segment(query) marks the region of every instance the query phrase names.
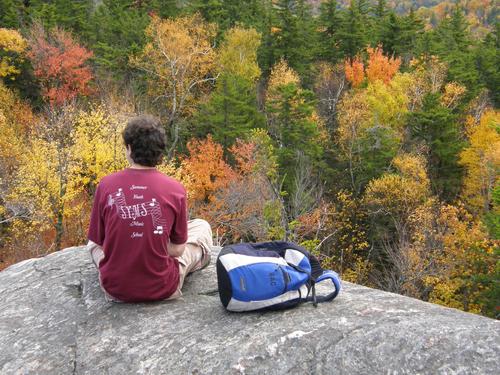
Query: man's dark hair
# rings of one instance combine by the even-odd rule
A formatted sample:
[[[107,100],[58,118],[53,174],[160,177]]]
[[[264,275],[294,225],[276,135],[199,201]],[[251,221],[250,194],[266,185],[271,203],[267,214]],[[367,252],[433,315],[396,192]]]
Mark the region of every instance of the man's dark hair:
[[[130,145],[131,149],[131,157],[135,163],[145,166],[154,167],[160,163],[166,146],[165,132],[157,118],[147,115],[143,115],[131,118],[123,132],[123,139],[126,146]]]

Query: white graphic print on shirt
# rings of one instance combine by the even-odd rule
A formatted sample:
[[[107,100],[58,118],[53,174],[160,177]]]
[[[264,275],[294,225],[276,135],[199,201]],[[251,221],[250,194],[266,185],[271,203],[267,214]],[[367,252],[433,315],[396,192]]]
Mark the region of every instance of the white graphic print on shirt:
[[[131,219],[134,223],[137,218],[148,216],[151,216],[154,230],[152,233],[162,235],[167,222],[163,219],[159,202],[154,198],[147,202],[130,205],[127,205],[126,199],[122,188],[119,188],[118,191],[108,195],[108,206],[116,205],[117,213],[121,219]],[[135,235],[133,238],[142,236]]]

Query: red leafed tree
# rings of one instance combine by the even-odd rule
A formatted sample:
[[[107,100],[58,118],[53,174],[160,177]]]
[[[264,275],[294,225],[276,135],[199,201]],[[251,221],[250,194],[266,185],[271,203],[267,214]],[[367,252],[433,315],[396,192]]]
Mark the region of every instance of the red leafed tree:
[[[36,76],[40,81],[42,88],[42,94],[47,101],[52,105],[60,105],[80,95],[87,95],[91,93],[89,85],[92,78],[92,73],[90,68],[86,64],[89,58],[93,55],[92,52],[81,46],[75,41],[69,33],[61,29],[55,28],[47,33],[40,24],[35,24],[31,30],[30,43],[30,49],[28,55],[34,68],[34,72]]]

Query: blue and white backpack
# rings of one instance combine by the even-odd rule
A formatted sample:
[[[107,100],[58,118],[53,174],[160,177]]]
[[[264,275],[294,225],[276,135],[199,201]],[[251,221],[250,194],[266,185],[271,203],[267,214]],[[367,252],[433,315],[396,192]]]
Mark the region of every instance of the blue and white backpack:
[[[222,303],[227,310],[237,312],[268,309],[274,310],[292,307],[307,301],[312,301],[316,307],[317,302],[331,301],[337,296],[341,288],[340,279],[336,272],[323,270],[318,260],[306,250],[293,243],[281,241],[260,243],[241,243],[224,247],[219,254],[216,264],[219,294]],[[332,292],[324,296],[316,296],[315,289],[315,284],[324,280],[331,280],[335,288]]]

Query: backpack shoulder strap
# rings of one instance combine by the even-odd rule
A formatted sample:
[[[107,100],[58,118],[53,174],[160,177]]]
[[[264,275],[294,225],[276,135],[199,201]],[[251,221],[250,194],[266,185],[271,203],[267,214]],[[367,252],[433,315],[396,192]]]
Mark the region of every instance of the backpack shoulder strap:
[[[317,303],[326,302],[330,301],[337,297],[341,289],[341,281],[339,275],[335,272],[330,270],[326,270],[317,278],[313,282],[311,288],[311,296],[307,297],[307,301],[312,301],[315,307]],[[325,280],[331,280],[334,286],[334,291],[326,295],[322,296],[317,296],[315,289],[315,284]]]

